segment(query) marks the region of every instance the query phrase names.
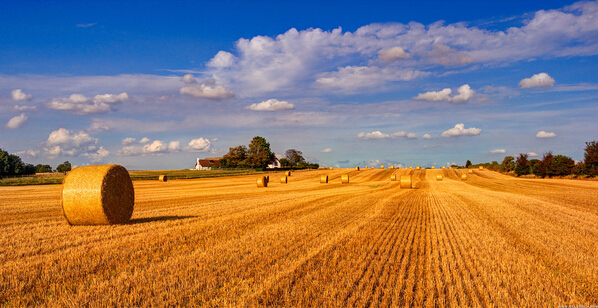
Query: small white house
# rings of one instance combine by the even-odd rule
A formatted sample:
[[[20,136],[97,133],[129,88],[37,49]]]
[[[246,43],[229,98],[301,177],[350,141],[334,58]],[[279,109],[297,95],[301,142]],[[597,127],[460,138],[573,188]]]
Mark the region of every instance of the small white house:
[[[275,158],[274,161],[269,163],[267,167],[267,168],[272,169],[277,168],[281,168],[282,166],[278,158]]]
[[[197,158],[195,168],[197,170],[211,170],[213,166],[214,167],[219,168],[221,167],[220,163],[219,158],[209,158],[203,159]]]

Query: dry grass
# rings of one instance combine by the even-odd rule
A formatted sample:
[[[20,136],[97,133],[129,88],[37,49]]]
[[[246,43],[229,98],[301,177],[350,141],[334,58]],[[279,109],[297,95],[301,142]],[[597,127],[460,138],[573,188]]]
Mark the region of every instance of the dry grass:
[[[271,183],[269,189],[257,189],[254,175],[211,179],[171,180],[168,185],[154,181],[134,181],[136,196],[135,212],[129,225],[106,226],[67,226],[59,208],[61,185],[0,187],[0,265],[0,307],[131,307],[135,306],[226,307],[276,306],[281,307],[545,307],[569,305],[595,305],[598,301],[598,182],[590,181],[516,179],[486,170],[469,175],[467,181],[460,181],[461,170],[443,170],[444,182],[436,182],[436,173],[425,170],[378,170],[364,172],[350,171],[351,185],[342,185],[340,179],[345,170],[325,170],[332,183],[322,186],[315,180],[323,171],[296,172],[290,184]],[[402,190],[388,176],[412,174],[414,190]]]

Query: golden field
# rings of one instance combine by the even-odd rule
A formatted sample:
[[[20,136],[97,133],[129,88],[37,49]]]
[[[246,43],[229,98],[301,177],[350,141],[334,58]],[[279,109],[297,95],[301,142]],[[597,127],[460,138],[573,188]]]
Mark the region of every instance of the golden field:
[[[567,305],[598,305],[598,182],[548,179],[518,179],[492,172],[476,170],[463,182],[460,175],[468,170],[337,169],[293,172],[286,185],[279,182],[284,173],[270,173],[269,188],[257,188],[255,175],[186,180],[152,181],[135,181],[135,210],[130,224],[107,226],[69,226],[63,217],[60,205],[61,185],[0,187],[0,307],[245,307],[266,306],[289,307],[555,307]],[[399,189],[400,181],[390,181],[390,175],[413,174],[413,189]],[[341,174],[350,174],[350,184],[341,184]],[[322,174],[329,175],[329,184],[319,184]],[[443,175],[442,181],[436,181],[439,172]]]

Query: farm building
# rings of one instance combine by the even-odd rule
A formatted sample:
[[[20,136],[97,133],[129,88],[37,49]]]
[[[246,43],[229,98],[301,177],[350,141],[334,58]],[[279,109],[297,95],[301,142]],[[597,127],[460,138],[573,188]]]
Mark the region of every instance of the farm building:
[[[207,158],[203,159],[197,158],[197,159],[195,167],[196,170],[211,170],[213,166],[214,167],[219,168],[221,167],[220,162],[221,157],[216,157],[218,158]]]
[[[272,169],[277,168],[281,168],[282,166],[278,158],[275,158],[274,161],[270,162],[267,167],[267,168]]]

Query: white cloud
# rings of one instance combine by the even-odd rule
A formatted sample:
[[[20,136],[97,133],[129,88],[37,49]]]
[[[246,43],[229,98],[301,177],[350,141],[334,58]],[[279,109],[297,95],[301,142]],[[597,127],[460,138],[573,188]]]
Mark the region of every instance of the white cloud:
[[[553,132],[539,131],[536,135],[537,138],[552,138],[558,136]]]
[[[431,62],[443,65],[443,66],[462,65],[469,64],[475,60],[466,53],[450,48],[449,46],[442,44],[434,44],[432,51],[428,52],[428,56]]]
[[[393,48],[379,50],[378,53],[378,57],[382,60],[389,63],[404,59],[408,59],[411,55],[404,51],[404,49],[400,47],[391,47]]]
[[[37,111],[37,106],[22,106],[16,105],[11,109],[14,111]]]
[[[207,139],[200,137],[189,142],[188,146],[189,147],[185,149],[188,151],[197,152],[206,152],[210,149],[211,145],[211,142]]]
[[[432,91],[418,94],[414,99],[433,101],[442,101],[459,102],[463,102],[471,99],[475,92],[476,91],[472,90],[468,84],[460,86],[457,90],[459,94],[452,97],[449,95],[453,92],[450,88],[446,88],[440,91]]]
[[[465,129],[463,123],[460,123],[455,125],[455,127],[443,132],[442,135],[444,137],[465,136],[473,136],[478,135],[481,133],[481,129],[472,127],[472,128]]]
[[[294,105],[293,104],[286,101],[279,101],[276,99],[270,99],[266,101],[262,101],[260,104],[255,103],[247,107],[244,108],[256,111],[270,111],[283,110],[294,109]]]
[[[197,79],[192,75],[194,74],[186,74],[180,79],[186,84],[193,84],[197,83]]]
[[[53,98],[46,106],[52,109],[68,111],[79,115],[83,115],[104,113],[115,110],[114,104],[123,102],[129,100],[128,94],[123,92],[123,93],[116,95],[111,94],[97,95],[91,99],[80,94],[73,94],[67,98]]]
[[[82,154],[82,156],[86,157],[87,158],[93,162],[101,162],[103,158],[108,156],[111,153],[102,146],[95,152]]]
[[[27,122],[28,118],[23,112],[21,115],[11,118],[6,125],[6,128],[11,129],[17,129],[21,127]]]
[[[140,144],[144,144],[149,142],[152,140],[148,139],[150,138],[144,137],[139,141]]]
[[[180,143],[179,141],[173,141],[169,143],[165,143],[160,140],[154,140],[153,142],[144,144],[143,146],[126,146],[116,153],[120,156],[146,156],[148,155],[159,156],[167,153],[178,152],[181,150]]]
[[[128,137],[126,138],[121,141],[121,145],[127,145],[132,144],[136,142],[136,139],[131,137]]]
[[[366,133],[362,132],[358,133],[358,138],[363,139],[384,139],[392,137],[388,134],[383,133],[379,131],[375,131],[371,133]]]
[[[538,157],[539,155],[537,153],[533,152],[529,152],[528,155],[531,157]]]
[[[546,73],[538,73],[540,74],[536,74],[529,78],[525,78],[523,79],[519,82],[519,86],[522,88],[543,87],[551,87],[554,85],[555,81],[553,78]]]
[[[331,148],[327,148],[321,151],[323,153],[329,153],[333,151]]]
[[[490,153],[493,154],[502,154],[506,153],[506,150],[504,149],[493,149],[495,150],[491,150]]]
[[[375,66],[348,66],[344,67],[340,67],[335,71],[321,73],[317,74],[316,84],[322,88],[338,89],[342,90],[346,93],[355,93],[364,88],[370,88],[380,86],[390,81],[408,81],[421,76],[427,76],[429,73],[411,69],[399,69],[392,67],[386,67],[382,68]]]
[[[76,133],[66,129],[62,128],[51,132],[48,139],[45,143],[46,148],[44,148],[45,152],[50,156],[56,156],[60,155],[71,156],[76,156],[87,153],[97,153],[98,148],[94,145],[98,143],[99,139],[93,137],[82,131]]]
[[[91,27],[97,24],[98,23],[89,23],[85,24],[77,24],[76,27],[82,28],[86,28]]]
[[[216,86],[212,87],[205,84],[201,84],[200,86],[196,86],[184,87],[180,89],[180,93],[189,95],[200,98],[205,98],[215,100],[219,100],[232,98],[235,96],[232,91],[228,90],[221,86]]]
[[[23,150],[25,151],[20,151],[15,154],[19,156],[20,157],[37,158],[39,153],[39,151],[29,150]]]
[[[224,51],[219,51],[206,65],[206,66],[211,67],[223,68],[232,66],[234,64],[236,57],[232,54],[228,52]]]
[[[32,99],[32,95],[30,94],[26,94],[21,90],[23,89],[16,89],[11,91],[12,99],[15,101],[27,101]]]
[[[425,134],[421,137],[424,139],[430,139],[433,137],[431,135],[426,133],[427,134]]]
[[[172,141],[168,144],[168,148],[169,152],[177,152],[181,150],[180,143],[179,141]]]

